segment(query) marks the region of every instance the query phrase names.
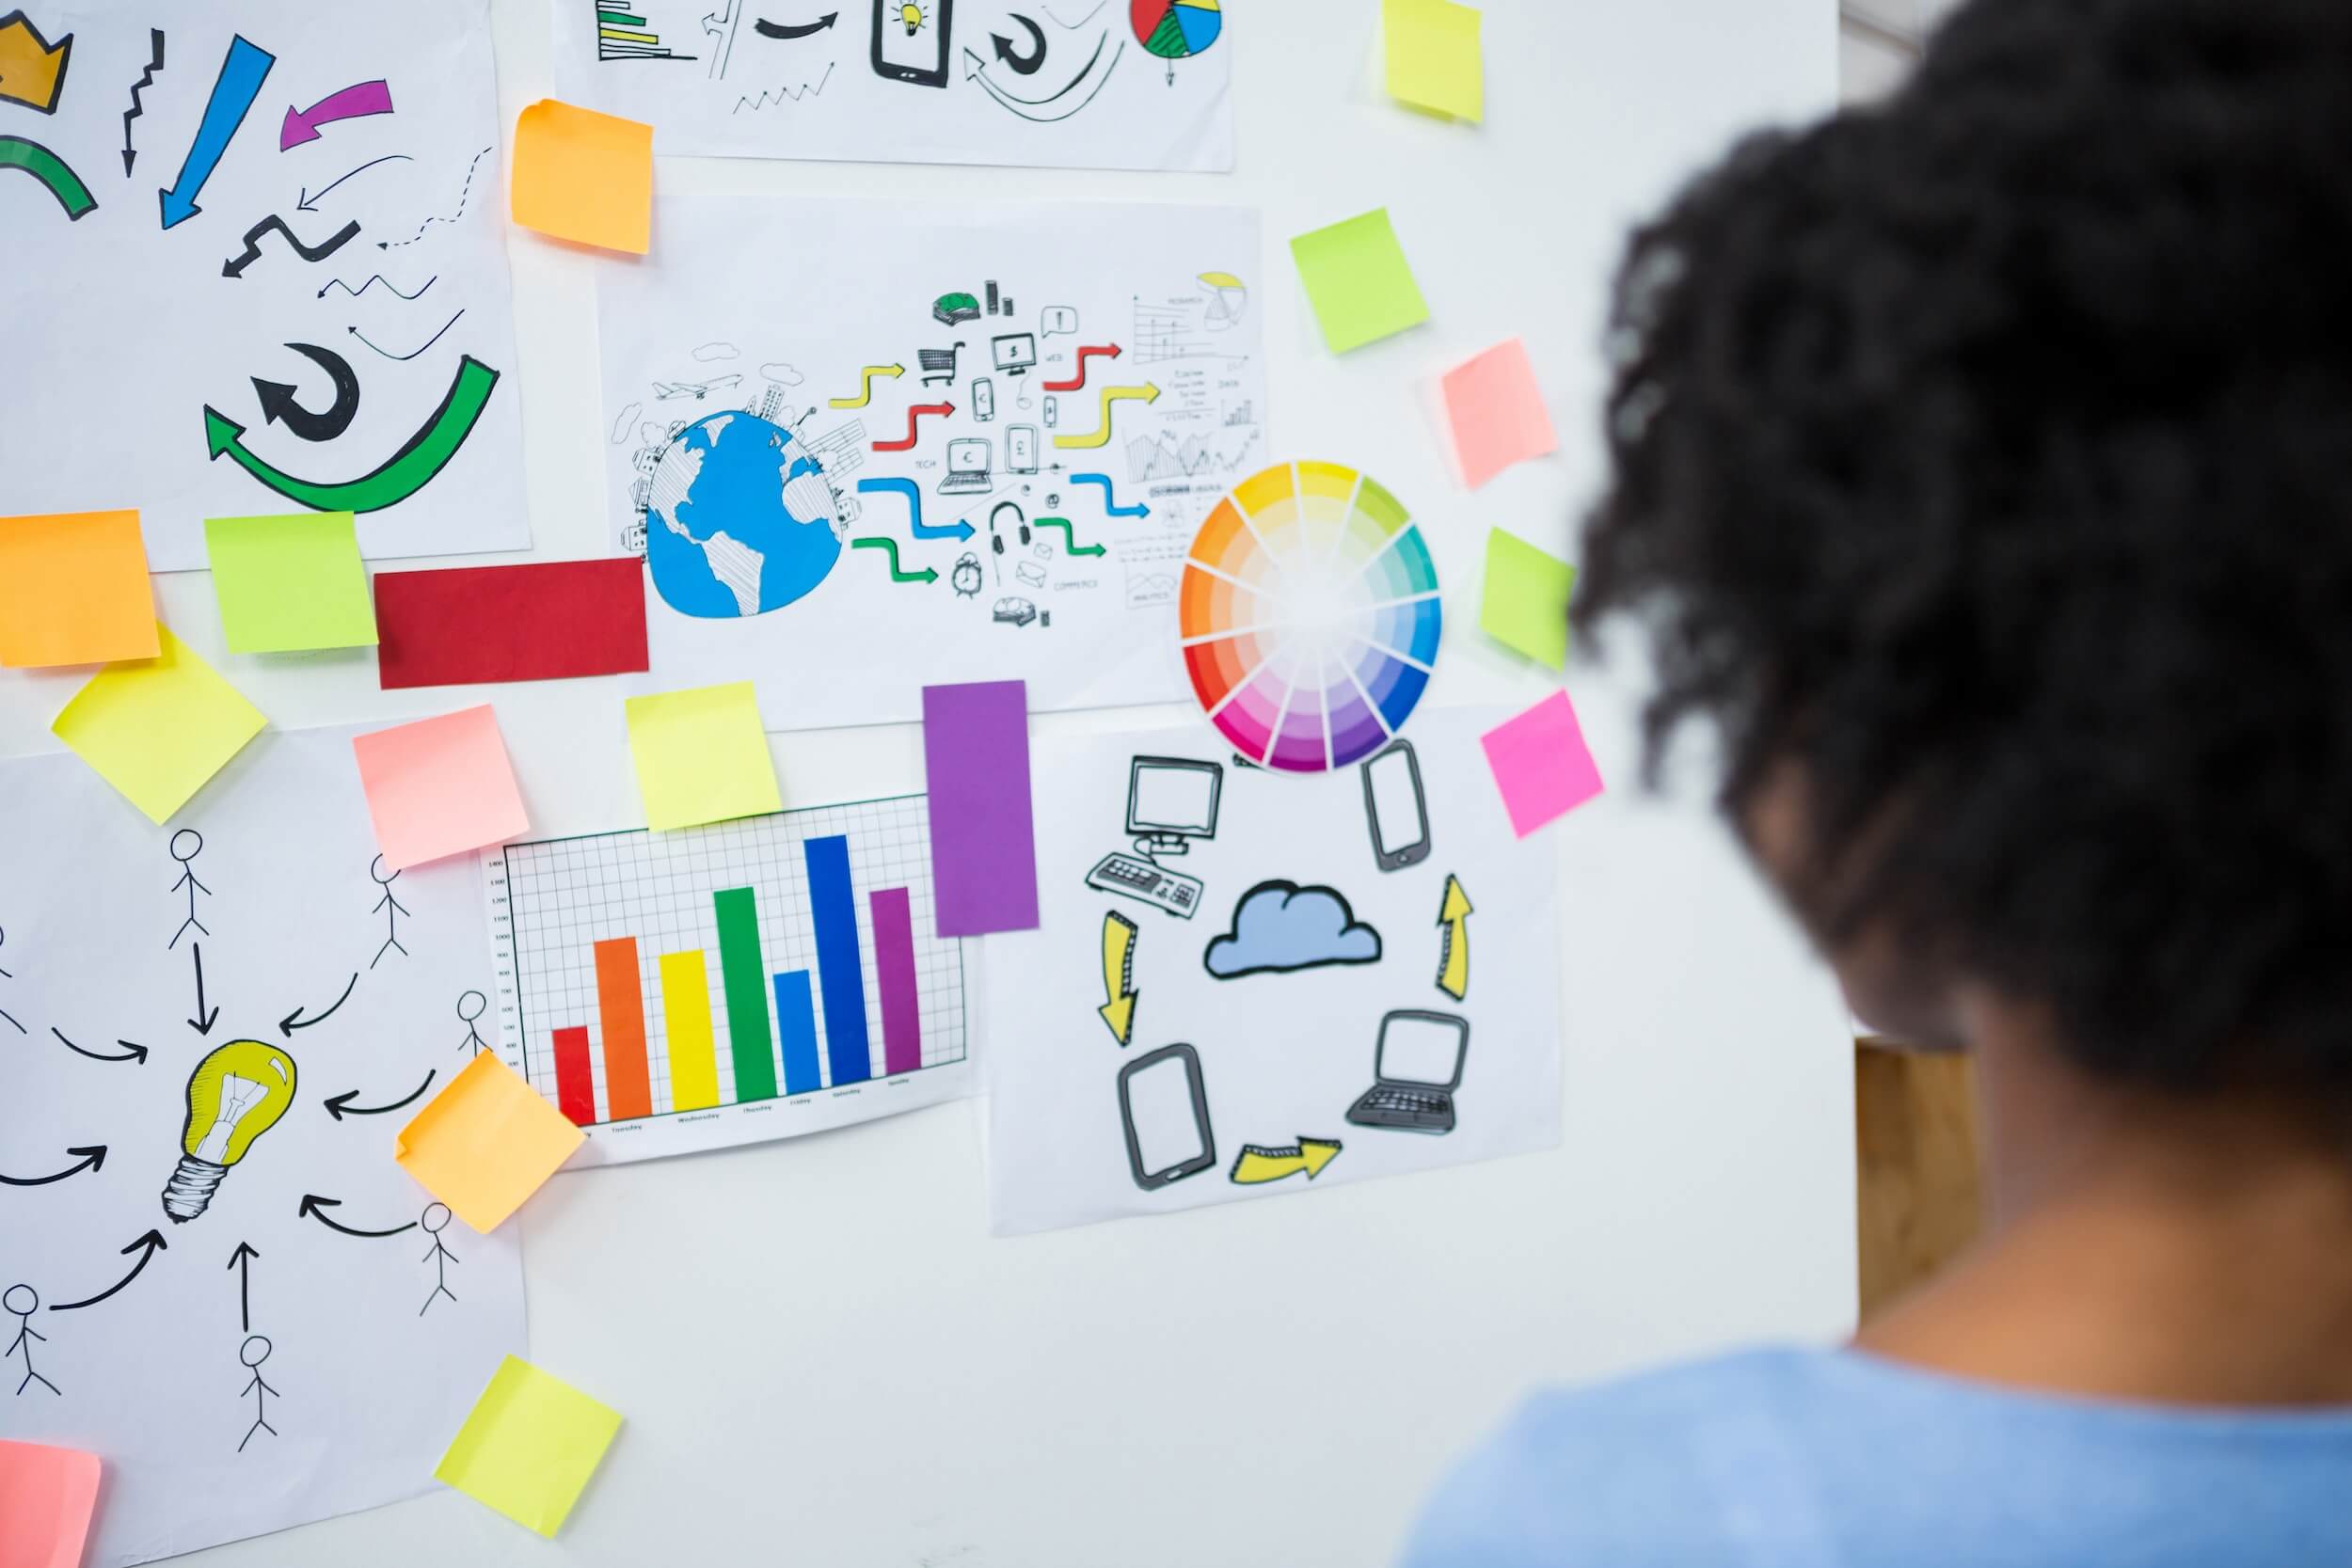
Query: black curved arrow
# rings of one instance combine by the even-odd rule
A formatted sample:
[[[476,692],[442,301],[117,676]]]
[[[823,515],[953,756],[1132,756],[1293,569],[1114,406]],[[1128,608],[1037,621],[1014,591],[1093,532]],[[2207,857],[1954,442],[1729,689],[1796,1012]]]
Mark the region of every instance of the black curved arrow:
[[[437,1069],[429,1069],[424,1081],[408,1096],[395,1102],[376,1107],[358,1107],[350,1103],[360,1091],[353,1090],[328,1099],[324,1102],[332,1117],[339,1121],[346,1115],[378,1115],[400,1109],[415,1101],[432,1083]]]
[[[1018,73],[1025,76],[1036,74],[1045,61],[1047,51],[1045,36],[1037,23],[1027,16],[1014,13],[1009,20],[1025,28],[1030,36],[1031,48],[1026,56],[1017,53],[1011,40],[1001,34],[991,34],[997,58]]]
[[[416,1228],[418,1221],[389,1229],[373,1230],[351,1227],[338,1223],[325,1212],[326,1209],[342,1206],[340,1200],[306,1194],[300,1203],[297,1215],[314,1217],[330,1229],[354,1237],[370,1238],[386,1237]]]
[[[335,402],[324,412],[310,411],[297,402],[294,386],[251,378],[266,423],[282,422],[291,434],[305,441],[321,442],[334,439],[348,428],[359,407],[359,384],[348,361],[329,349],[310,343],[290,342],[283,346],[310,359],[332,378]]]
[[[149,1048],[119,1038],[117,1043],[127,1048],[126,1054],[109,1055],[97,1053],[83,1048],[63,1035],[61,1031],[52,1025],[52,1034],[74,1052],[91,1059],[105,1062],[134,1061],[143,1064],[149,1053]]]
[[[161,1234],[155,1229],[151,1229],[119,1251],[125,1256],[143,1248],[128,1275],[107,1290],[85,1300],[70,1303],[51,1304],[51,1311],[72,1310],[90,1307],[105,1300],[119,1291],[138,1276],[154,1253],[166,1249],[167,1244]]]
[[[86,1169],[95,1171],[101,1167],[107,1151],[106,1146],[69,1147],[66,1153],[83,1157],[77,1164],[52,1175],[32,1179],[21,1179],[0,1175],[0,1183],[18,1186],[36,1186],[56,1182]]]
[[[249,1260],[261,1255],[247,1243],[241,1241],[229,1261],[228,1267],[241,1271],[240,1288],[241,1331],[250,1333],[249,1300]]]
[[[336,1003],[316,1016],[306,1019],[301,1016],[304,1009],[298,1006],[279,1021],[278,1026],[285,1037],[290,1038],[294,1031],[315,1025],[333,1014],[351,994],[358,977],[355,971]]]
[[[315,262],[333,253],[359,233],[361,226],[354,219],[315,247],[304,245],[279,215],[273,214],[253,225],[243,236],[245,248],[241,254],[223,261],[222,276],[235,279],[261,255],[260,240],[272,230],[283,235],[293,250],[306,261]]]
[[[755,20],[755,30],[763,37],[778,40],[793,40],[807,37],[834,26],[838,16],[836,12],[826,14],[815,22],[803,24],[782,24],[764,19]]]

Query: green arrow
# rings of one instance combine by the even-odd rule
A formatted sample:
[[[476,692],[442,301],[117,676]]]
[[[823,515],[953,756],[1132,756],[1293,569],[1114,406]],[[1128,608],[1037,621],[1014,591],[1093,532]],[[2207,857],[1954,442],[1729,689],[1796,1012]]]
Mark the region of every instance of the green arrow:
[[[903,572],[899,567],[896,540],[879,537],[867,537],[851,540],[851,547],[868,547],[884,549],[888,552],[890,572],[893,581],[934,583],[938,575],[935,570],[927,567],[918,572]]]
[[[1073,527],[1069,520],[1061,517],[1038,517],[1033,526],[1039,529],[1058,528],[1064,532],[1066,554],[1079,557],[1098,557],[1106,554],[1106,546],[1099,542],[1082,546],[1075,543]]]
[[[98,206],[87,186],[60,157],[45,146],[16,135],[0,135],[0,167],[19,166],[48,188],[67,213],[70,220],[78,220]]]
[[[480,416],[501,373],[466,355],[443,401],[429,420],[390,459],[360,478],[338,483],[318,483],[289,476],[250,453],[240,442],[245,429],[208,405],[203,409],[209,456],[215,459],[226,452],[266,486],[301,504],[321,511],[373,512],[399,503],[427,484],[461,449]]]

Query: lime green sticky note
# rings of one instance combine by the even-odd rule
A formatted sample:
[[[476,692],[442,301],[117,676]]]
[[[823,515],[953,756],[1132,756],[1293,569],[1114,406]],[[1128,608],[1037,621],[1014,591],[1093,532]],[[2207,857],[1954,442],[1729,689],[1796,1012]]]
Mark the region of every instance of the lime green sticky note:
[[[1482,12],[1451,0],[1383,0],[1387,89],[1394,99],[1415,107],[1472,121],[1483,119]]]
[[[179,639],[159,623],[160,654],[154,658],[109,664],[83,687],[53,721],[53,732],[156,824],[165,822],[266,724],[265,717]]]
[[[1381,209],[1295,237],[1291,244],[1295,263],[1328,346],[1335,353],[1343,353],[1427,321],[1431,315],[1395,235],[1387,210]]]
[[[434,1470],[435,1478],[548,1538],[556,1535],[613,1439],[623,1419],[617,1411],[512,1354],[506,1355]]]
[[[206,519],[205,530],[211,568],[229,648],[236,653],[265,653],[374,645],[378,641],[369,583],[358,545],[354,514],[336,512]]]
[[[626,705],[630,744],[649,827],[660,831],[781,811],[780,790],[759,716],[755,685],[747,681],[630,698]]]
[[[1499,528],[1489,530],[1479,625],[1485,632],[1530,658],[1557,670],[1564,669],[1568,642],[1567,609],[1576,575],[1575,568]]]

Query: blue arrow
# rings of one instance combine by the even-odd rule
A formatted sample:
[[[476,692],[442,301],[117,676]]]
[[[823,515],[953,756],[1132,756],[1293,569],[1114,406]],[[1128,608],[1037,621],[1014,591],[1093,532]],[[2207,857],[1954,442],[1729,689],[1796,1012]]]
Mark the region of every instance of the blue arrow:
[[[233,39],[214,87],[199,126],[172,187],[159,192],[162,227],[167,230],[200,213],[195,201],[242,124],[276,58],[239,35]]]
[[[1072,483],[1098,484],[1103,488],[1106,515],[1114,517],[1147,517],[1151,515],[1148,505],[1140,504],[1125,507],[1116,506],[1112,487],[1112,482],[1109,476],[1096,472],[1072,475]]]
[[[973,527],[963,520],[945,527],[926,526],[922,520],[922,499],[919,485],[914,481],[902,478],[882,478],[857,482],[859,494],[894,493],[903,496],[909,508],[913,537],[917,541],[948,538],[967,541],[974,532]]]

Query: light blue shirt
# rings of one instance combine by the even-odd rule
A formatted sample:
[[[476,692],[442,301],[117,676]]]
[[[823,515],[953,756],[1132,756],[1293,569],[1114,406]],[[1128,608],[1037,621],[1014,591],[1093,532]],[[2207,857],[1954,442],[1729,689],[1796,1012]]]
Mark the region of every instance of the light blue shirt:
[[[1404,1560],[1405,1568],[1647,1568],[1698,1564],[1762,1568],[2303,1568],[2352,1564],[2352,1412],[2197,1411],[2042,1396],[1955,1380],[1852,1352],[1762,1351],[1698,1363],[1590,1389],[1538,1395],[1438,1491]]]

